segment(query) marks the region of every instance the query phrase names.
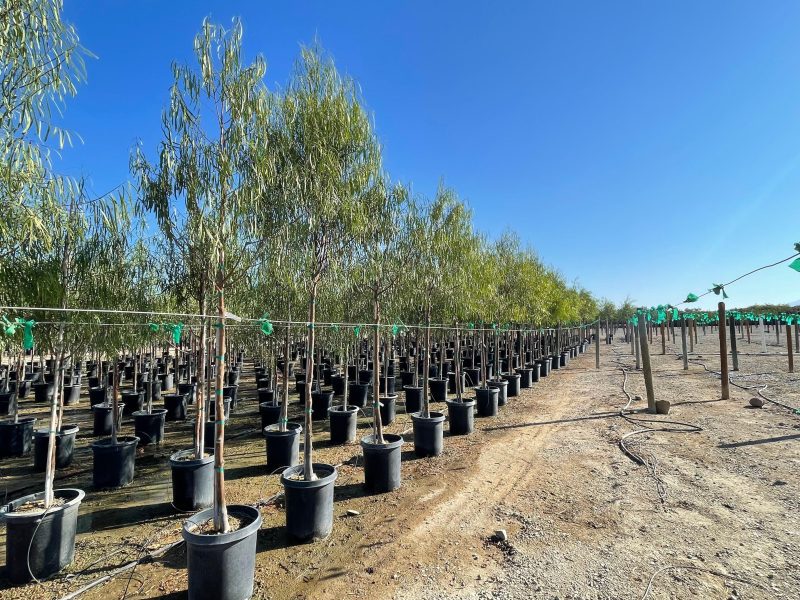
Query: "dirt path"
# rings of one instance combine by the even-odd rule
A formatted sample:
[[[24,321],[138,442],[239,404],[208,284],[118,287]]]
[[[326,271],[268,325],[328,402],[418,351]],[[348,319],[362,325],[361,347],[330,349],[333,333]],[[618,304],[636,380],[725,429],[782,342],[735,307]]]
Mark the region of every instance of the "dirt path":
[[[335,500],[333,533],[325,542],[290,546],[283,532],[284,512],[274,503],[263,507],[264,526],[259,534],[255,598],[437,598],[640,599],[653,584],[647,598],[800,598],[800,506],[798,502],[800,417],[773,405],[761,410],[746,408],[752,392],[734,388],[731,401],[719,401],[719,381],[695,363],[686,374],[671,351],[661,357],[659,341],[653,347],[657,395],[674,403],[668,420],[686,421],[704,429],[698,433],[656,433],[628,438],[630,449],[646,458],[652,468],[636,464],[618,449],[619,439],[644,425],[620,419],[618,410],[626,404],[619,363],[633,365],[627,346],[618,340],[612,348],[603,344],[602,369],[594,370],[594,354],[583,355],[510,402],[496,419],[478,419],[476,433],[466,437],[445,437],[445,453],[436,459],[415,459],[411,443],[403,454],[403,487],[390,495],[364,496],[359,446],[329,447],[325,429],[316,432],[317,459],[340,465]],[[3,598],[56,598],[151,550],[178,539],[181,519],[169,506],[168,454],[186,444],[189,425],[173,429],[162,452],[138,458],[135,485],[116,492],[90,492],[82,512],[76,562],[68,571],[77,576],[0,592]],[[253,426],[258,419],[245,381],[244,405],[234,417],[226,471],[231,502],[255,504],[280,492],[279,478],[265,474],[263,441]],[[186,590],[185,555],[180,546],[154,561],[92,590],[84,598],[129,598],[182,598]],[[741,356],[741,371],[733,377],[743,385],[770,384],[768,390],[791,406],[800,406],[796,375],[787,375],[781,357]],[[714,336],[700,337],[696,357],[714,371]],[[411,440],[410,418],[402,413],[388,429]],[[630,372],[630,394],[645,396],[641,374]],[[65,482],[91,488],[86,475],[77,467]],[[22,466],[19,475],[2,479],[10,487],[24,485]],[[507,530],[508,544],[491,541],[494,530]],[[360,513],[347,518],[348,508]]]

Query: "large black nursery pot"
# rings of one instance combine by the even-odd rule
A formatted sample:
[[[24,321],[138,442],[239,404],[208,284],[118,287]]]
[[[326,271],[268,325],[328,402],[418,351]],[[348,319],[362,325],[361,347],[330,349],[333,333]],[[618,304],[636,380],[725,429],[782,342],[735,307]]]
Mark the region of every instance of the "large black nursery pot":
[[[214,454],[205,455],[201,458],[196,458],[193,449],[179,451],[171,455],[170,460],[173,495],[172,505],[179,511],[193,511],[203,509],[213,505],[213,470]]]
[[[495,380],[489,381],[489,387],[498,389],[498,406],[505,406],[507,399],[507,395],[508,381],[503,379],[499,380]]]
[[[72,463],[76,436],[79,430],[78,425],[63,425],[60,430],[56,433],[56,446],[55,450],[56,460],[56,468],[61,469],[66,468]],[[46,469],[47,457],[47,453],[49,442],[49,431],[45,429],[34,432],[34,471],[43,473]]]
[[[195,403],[197,384],[195,383],[179,383],[177,387],[178,387],[178,393],[186,397],[187,404],[191,405]]]
[[[540,362],[532,363],[531,379],[532,383],[536,383],[540,381],[542,364]]]
[[[498,411],[498,403],[499,389],[495,387],[490,387],[486,388],[475,388],[476,396],[476,405],[478,416],[483,417],[493,417],[497,415]]]
[[[259,404],[264,403],[272,404],[275,397],[275,390],[271,388],[257,388],[257,392]]]
[[[380,377],[379,384],[379,392],[382,394],[395,395],[395,379],[392,375],[388,377]],[[388,385],[388,391],[386,390]]]
[[[270,425],[278,423],[282,407],[281,404],[274,404],[271,402],[261,402],[259,405],[259,410],[261,422],[261,430]]]
[[[546,377],[550,374],[552,365],[550,358],[541,358],[536,361],[540,365],[539,374],[540,378],[542,377]]]
[[[551,371],[553,370],[557,370],[559,369],[561,365],[560,360],[560,355],[553,355],[550,357],[551,363]]]
[[[54,383],[50,382],[46,382],[44,383],[37,383],[33,385],[34,391],[34,400],[38,403],[49,403],[52,401],[54,392]]]
[[[519,388],[530,388],[533,382],[533,369],[528,367],[523,367],[521,368],[517,368],[516,370],[520,377],[519,382]]]
[[[328,414],[330,422],[330,440],[332,444],[339,445],[354,442],[356,437],[358,407],[348,404],[347,410],[344,410],[344,406],[337,406],[328,408]]]
[[[161,380],[162,390],[169,390],[173,389],[174,385],[174,376],[172,372],[162,375]]]
[[[0,422],[0,458],[7,457],[18,457],[26,455],[31,452],[34,427],[36,419],[33,417],[27,417],[23,418],[19,418],[17,424],[11,419]]]
[[[259,510],[253,507],[240,505],[227,505],[228,516],[233,516],[240,520],[242,526],[234,532],[201,534],[197,528],[213,517],[213,508],[202,510],[191,517],[183,524],[182,535],[186,543],[188,582],[188,599],[193,600],[248,600],[253,593],[257,534],[262,524],[262,518]]]
[[[16,410],[17,400],[17,394],[15,390],[14,391],[4,392],[0,392],[0,415],[6,416],[9,415],[13,415]]]
[[[81,386],[79,381],[70,385],[64,385],[64,404],[67,406],[73,406],[79,404],[80,399]]]
[[[139,441],[139,437],[132,436],[128,437],[118,437],[116,446],[110,438],[97,441],[92,443],[93,459],[93,484],[95,488],[102,489],[118,488],[130,484],[134,476],[136,447]]]
[[[348,404],[352,404],[360,408],[364,408],[366,404],[369,391],[369,385],[355,382],[350,382],[348,386]]]
[[[330,378],[332,388],[335,396],[343,396],[344,390],[344,376],[337,374],[332,374]]]
[[[465,387],[477,387],[480,383],[480,368],[464,368],[465,380]]]
[[[429,411],[429,417],[423,417],[421,412],[411,414],[413,425],[415,454],[419,457],[439,456],[443,450],[443,424],[445,417],[443,413]]]
[[[435,402],[445,402],[447,399],[447,394],[448,380],[445,378],[439,379],[438,377],[434,379],[429,379],[429,383],[431,400]]]
[[[375,437],[371,434],[361,439],[361,445],[364,455],[364,488],[371,493],[382,493],[389,492],[400,487],[401,483],[401,451],[404,441],[401,436],[392,434],[383,434],[385,444],[375,443]]]
[[[322,421],[326,419],[328,415],[328,411],[334,396],[333,392],[331,392],[318,390],[311,393],[312,407],[312,420],[317,421]]]
[[[32,580],[32,576],[38,579],[44,579],[58,572],[73,561],[78,512],[80,504],[85,494],[80,489],[56,489],[53,496],[64,501],[60,506],[52,506],[47,510],[29,511],[18,513],[12,512],[27,503],[44,500],[44,492],[25,496],[0,507],[0,520],[6,523],[6,569],[9,580],[15,584],[23,584]]]
[[[289,422],[286,426],[287,430],[282,432],[277,424],[266,427],[263,431],[266,442],[267,471],[270,475],[286,468],[296,466],[299,462],[299,443],[302,425],[298,423]]]
[[[164,408],[166,411],[166,421],[177,421],[186,419],[186,396],[179,394],[166,394],[163,396]]]
[[[123,410],[123,415],[129,416],[143,409],[144,405],[144,392],[140,390],[136,392],[132,390],[125,390],[121,392],[124,409]]]
[[[231,402],[231,407],[235,408],[238,403],[238,390],[239,386],[236,384],[223,387],[223,398],[230,398]]]
[[[508,384],[506,390],[507,397],[517,397],[520,392],[520,387],[521,375],[518,373],[514,373],[512,374],[504,374],[503,377]]]
[[[475,400],[466,400],[459,402],[456,400],[447,400],[448,411],[449,429],[451,435],[465,435],[474,432],[474,426]]]
[[[560,356],[560,365],[562,368],[567,366],[568,362],[569,364],[570,355],[569,351],[562,351],[561,355]]]
[[[359,383],[366,384],[371,384],[373,377],[373,370],[369,369],[363,369],[358,371],[358,379]]]
[[[99,404],[104,404],[111,400],[112,389],[107,386],[102,386],[98,387],[89,387],[89,393],[90,407]]]
[[[401,381],[402,387],[413,386],[414,377],[414,373],[410,371],[401,371],[400,375],[401,377]]]
[[[408,386],[404,386],[405,398],[405,410],[406,414],[411,414],[420,411],[422,406],[423,392],[423,387]]]
[[[396,414],[396,407],[397,395],[391,395],[387,396],[379,396],[379,409],[381,417],[381,421],[383,425],[389,425],[395,420]]]
[[[92,406],[93,418],[93,435],[98,436],[111,435],[113,424],[112,418],[113,412],[113,405],[109,404],[99,404]],[[117,428],[121,427],[121,421],[124,408],[124,404],[119,403],[117,407]]]
[[[312,467],[317,479],[308,482],[303,479],[304,467],[300,465],[288,468],[281,474],[281,482],[284,487],[287,533],[290,538],[300,541],[307,541],[326,538],[332,530],[333,520],[334,483],[338,475],[337,469],[333,465],[314,463]]]
[[[133,412],[135,435],[143,446],[150,444],[159,444],[163,441],[166,416],[166,409],[154,409],[149,414],[146,410]]]

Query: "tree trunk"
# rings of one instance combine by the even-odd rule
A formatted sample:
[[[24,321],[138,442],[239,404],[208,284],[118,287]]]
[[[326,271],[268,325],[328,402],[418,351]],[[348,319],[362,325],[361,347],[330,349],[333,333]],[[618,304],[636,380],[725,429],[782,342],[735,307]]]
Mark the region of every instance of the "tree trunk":
[[[194,447],[195,458],[200,459],[203,457],[205,444],[205,424],[206,420],[205,401],[205,390],[206,350],[207,328],[205,283],[202,283],[200,290],[200,310],[202,315],[201,328],[199,365],[198,370],[197,384],[195,392],[196,411],[195,434],[195,449]],[[191,384],[191,371],[190,369],[189,380]]]
[[[430,344],[431,346],[430,335],[431,331],[430,324],[430,306],[428,306],[426,312],[425,358],[423,366],[423,390],[422,417],[426,418],[430,418],[429,405],[429,400],[428,393],[429,389],[430,357]]]
[[[226,345],[225,326],[224,273],[225,250],[219,246],[218,253],[217,286],[218,298],[218,318],[216,340],[217,355],[216,360],[217,365],[215,387],[215,436],[214,457],[215,463],[214,484],[214,527],[217,532],[224,533],[229,532],[229,526],[225,496],[224,465],[224,441],[225,423],[223,390],[225,374],[225,349]]]
[[[311,390],[313,378],[314,360],[315,327],[316,307],[317,283],[312,283],[309,307],[308,344],[306,350],[306,371],[305,376],[306,380],[305,393],[305,417],[304,422],[305,426],[304,447],[304,481],[310,481],[316,480],[316,476],[313,471],[312,423],[312,409]]]
[[[383,436],[383,429],[380,410],[380,340],[380,304],[376,293],[374,300],[374,318],[375,324],[373,358],[373,442],[380,444],[385,443]]]

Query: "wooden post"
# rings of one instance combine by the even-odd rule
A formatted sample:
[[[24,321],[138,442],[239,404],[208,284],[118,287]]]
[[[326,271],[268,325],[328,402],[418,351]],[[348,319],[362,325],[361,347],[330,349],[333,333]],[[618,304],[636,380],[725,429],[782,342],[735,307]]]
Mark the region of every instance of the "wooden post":
[[[643,313],[639,315],[640,340],[641,354],[648,405],[648,412],[655,413],[655,400],[649,350],[647,339],[645,317]]]
[[[762,353],[766,353],[767,350],[766,345],[766,325],[764,321],[763,317],[759,317],[759,326],[761,330],[762,336]]]
[[[739,370],[738,363],[738,356],[737,347],[736,332],[735,319],[732,315],[729,319],[730,334],[731,340],[730,339],[732,361],[733,369],[735,372]]]
[[[596,332],[595,349],[596,369],[600,369],[600,319],[598,318],[596,325]]]
[[[793,362],[793,347],[791,331],[791,325],[787,323],[786,328],[786,334],[788,355],[788,359],[789,373],[794,373]]]
[[[799,353],[800,353],[800,324],[796,320],[795,325],[795,351]]]
[[[692,327],[694,331],[694,343],[698,343],[698,334],[696,322],[693,318],[692,323]],[[692,350],[693,352],[693,348],[692,346]]]
[[[776,319],[776,327],[775,325],[776,337],[777,345],[780,346],[780,331],[781,329],[779,320]]]
[[[751,342],[751,330],[750,321],[748,318],[746,321],[746,327],[747,341],[749,345]]]
[[[689,320],[687,325],[688,327],[689,349],[690,353],[694,353],[694,336],[693,334],[694,320]],[[684,323],[686,320],[684,316]]]
[[[629,340],[631,345],[631,354],[636,356],[635,343],[635,339],[637,334],[635,329],[635,325],[628,323],[629,336]]]
[[[663,322],[660,325],[661,344],[662,346],[662,355],[666,355],[666,347],[665,330],[665,326]]]
[[[641,347],[640,337],[644,336],[643,338],[646,344],[647,339],[646,326],[642,326],[638,321],[635,327],[635,332],[634,336],[635,342],[635,350],[636,368],[638,371],[641,367],[640,356],[640,345]]]
[[[727,350],[725,320],[725,306],[724,302],[719,302],[718,306],[719,322],[720,326],[718,327],[720,348],[721,381],[722,397],[723,401],[729,399],[729,378],[727,356]]]
[[[686,321],[685,316],[681,321],[681,334],[683,361],[683,369],[688,371],[688,365],[687,342]]]

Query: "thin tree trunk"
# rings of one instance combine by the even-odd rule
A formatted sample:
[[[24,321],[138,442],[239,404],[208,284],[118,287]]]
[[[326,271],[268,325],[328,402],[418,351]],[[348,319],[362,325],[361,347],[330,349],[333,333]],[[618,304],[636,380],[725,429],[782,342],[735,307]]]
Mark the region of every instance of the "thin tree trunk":
[[[214,457],[215,463],[214,484],[214,527],[217,532],[224,533],[229,532],[229,526],[225,496],[224,463],[224,444],[225,422],[223,389],[225,374],[225,350],[226,346],[225,325],[224,272],[225,252],[221,245],[218,249],[217,287],[218,297],[218,318],[216,338],[218,355],[216,359],[217,366],[215,386],[215,436]]]
[[[199,459],[203,458],[205,443],[205,424],[206,420],[205,403],[205,373],[207,356],[206,355],[206,341],[207,331],[205,282],[202,282],[200,292],[200,310],[202,315],[200,344],[199,373],[195,393],[196,411],[195,434],[195,446],[194,450],[195,458]],[[191,384],[191,371],[188,379]]]
[[[308,345],[306,349],[306,370],[305,377],[306,381],[305,392],[305,418],[304,422],[305,426],[304,447],[304,481],[310,481],[315,480],[316,476],[313,471],[312,423],[312,412],[311,389],[313,377],[315,330],[317,283],[313,282],[311,290],[309,309]]]
[[[385,443],[383,436],[383,427],[379,408],[380,404],[380,395],[379,393],[380,385],[380,304],[376,293],[374,300],[374,316],[375,324],[373,358],[373,442],[380,444]]]

